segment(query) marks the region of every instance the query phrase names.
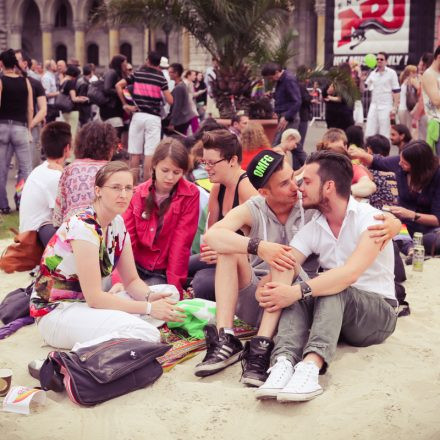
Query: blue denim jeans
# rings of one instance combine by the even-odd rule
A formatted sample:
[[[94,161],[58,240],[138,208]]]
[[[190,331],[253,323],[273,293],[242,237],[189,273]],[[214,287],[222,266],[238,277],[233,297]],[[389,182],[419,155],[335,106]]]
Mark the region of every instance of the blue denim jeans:
[[[30,146],[30,136],[28,128],[24,126],[14,125],[7,123],[0,123],[0,209],[9,207],[6,189],[7,179],[9,169],[9,165],[13,155],[15,154],[18,162],[18,171],[17,182],[23,179],[26,180],[32,169],[32,158]]]
[[[363,291],[353,287],[349,287],[338,294],[318,297],[311,297],[304,301],[298,301],[291,306],[283,310],[280,320],[277,334],[274,340],[275,346],[271,356],[271,364],[275,363],[278,356],[284,355],[294,365],[301,361],[309,353],[313,352],[322,357],[325,363],[321,373],[325,372],[327,366],[331,361],[335,353],[339,338],[353,346],[364,347],[382,342],[394,332],[397,319],[397,314],[394,308],[379,294]]]

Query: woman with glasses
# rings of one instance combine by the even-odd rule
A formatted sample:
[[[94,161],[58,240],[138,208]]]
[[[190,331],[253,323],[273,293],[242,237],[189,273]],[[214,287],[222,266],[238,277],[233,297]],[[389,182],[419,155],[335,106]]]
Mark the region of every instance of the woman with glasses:
[[[36,279],[30,305],[30,315],[36,318],[38,328],[47,344],[60,349],[76,349],[114,338],[135,338],[159,343],[160,335],[151,318],[167,321],[180,321],[183,316],[175,301],[169,298],[170,293],[160,293],[149,287],[140,279],[135,268],[130,238],[121,215],[127,208],[133,193],[133,176],[125,162],[110,162],[99,170],[93,183],[94,201],[63,224],[49,242],[42,257],[40,269]],[[107,292],[102,289],[102,279],[110,274],[116,267],[122,280],[124,292],[114,289]],[[37,373],[41,364],[31,363],[30,370]]]
[[[90,205],[94,197],[93,185],[96,174],[100,168],[108,163],[112,156],[118,142],[116,131],[110,124],[97,121],[93,121],[86,124],[80,129],[76,137],[75,144],[75,160],[63,170],[59,183],[53,216],[53,223],[57,228],[79,210]]]
[[[181,293],[186,283],[191,245],[197,230],[199,214],[199,192],[197,186],[183,178],[189,166],[189,159],[187,150],[179,140],[172,138],[165,138],[157,147],[152,158],[152,177],[138,186],[129,206],[123,217],[130,236],[136,265],[140,277],[150,285],[154,285],[167,283],[174,285]]]
[[[203,164],[206,170],[210,181],[213,185],[209,198],[207,228],[219,221],[233,208],[243,203],[251,197],[259,194],[249,180],[241,166],[242,156],[242,148],[236,136],[226,129],[219,129],[204,133],[202,137],[203,147]],[[192,286],[196,297],[215,300],[214,280],[215,276],[215,266],[218,254],[205,244],[201,244],[201,253],[191,256],[189,273],[193,278]]]

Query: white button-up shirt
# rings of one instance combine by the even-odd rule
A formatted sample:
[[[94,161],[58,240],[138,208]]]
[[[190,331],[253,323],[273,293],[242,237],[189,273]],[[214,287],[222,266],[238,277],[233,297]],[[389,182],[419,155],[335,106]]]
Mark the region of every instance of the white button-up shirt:
[[[372,96],[371,103],[379,107],[392,106],[393,104],[393,98],[392,94],[400,92],[400,87],[397,74],[393,69],[386,67],[383,72],[379,71],[376,69],[370,73],[365,83],[367,85],[368,89],[372,91]]]
[[[379,223],[373,217],[381,212],[366,203],[361,203],[350,197],[346,212],[340,232],[337,238],[333,234],[324,215],[320,213],[316,213],[310,222],[305,225],[295,236],[289,244],[307,257],[313,253],[319,255],[319,262],[322,268],[326,270],[343,266],[355,250],[362,234],[370,225]],[[390,241],[373,262],[352,286],[362,290],[377,293],[387,298],[395,300],[394,271],[394,255],[393,246]]]
[[[41,80],[41,82],[45,90],[46,94],[57,92],[56,79],[55,75],[53,72],[47,71],[42,75]],[[52,98],[48,98],[48,104],[54,104],[55,102],[55,97],[50,97]]]

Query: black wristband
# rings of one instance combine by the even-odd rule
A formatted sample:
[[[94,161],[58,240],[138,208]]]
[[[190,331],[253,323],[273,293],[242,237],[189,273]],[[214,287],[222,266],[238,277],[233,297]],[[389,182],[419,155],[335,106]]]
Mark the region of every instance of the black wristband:
[[[253,255],[257,255],[259,245],[262,240],[259,238],[250,238],[247,248],[247,253]]]

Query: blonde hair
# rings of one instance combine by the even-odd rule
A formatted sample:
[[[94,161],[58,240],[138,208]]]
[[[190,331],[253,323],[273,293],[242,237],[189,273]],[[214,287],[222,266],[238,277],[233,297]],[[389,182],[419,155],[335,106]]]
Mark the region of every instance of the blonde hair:
[[[414,65],[407,65],[400,75],[400,84],[404,84],[402,83],[413,73],[417,73],[417,67]]]
[[[286,129],[282,134],[281,139],[281,143],[282,143],[286,142],[289,138],[293,137],[298,142],[302,141],[301,140],[301,136],[298,130],[290,128],[288,129]]]
[[[337,142],[342,140],[345,145],[349,143],[346,135],[344,131],[340,129],[336,128],[331,128],[325,132],[322,138],[321,142],[318,143],[316,147],[317,151],[328,150],[328,145],[332,143]],[[347,155],[346,149],[340,148],[333,148],[330,150],[343,154]]]
[[[271,148],[271,145],[265,133],[262,125],[254,121],[249,121],[248,125],[242,130],[241,135],[241,142],[243,151],[251,151],[262,148],[267,149]]]

